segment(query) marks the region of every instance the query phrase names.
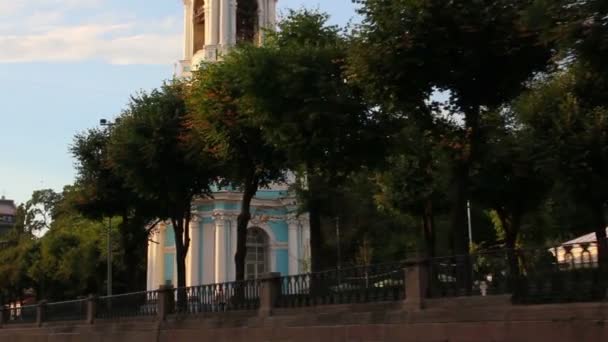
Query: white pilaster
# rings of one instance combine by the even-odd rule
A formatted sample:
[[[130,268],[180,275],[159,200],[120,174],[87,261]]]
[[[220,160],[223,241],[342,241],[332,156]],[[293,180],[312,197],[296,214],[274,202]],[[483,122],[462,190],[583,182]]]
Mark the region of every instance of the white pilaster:
[[[289,275],[294,275],[299,273],[299,268],[300,258],[298,244],[298,233],[299,225],[297,219],[289,217],[288,222],[288,248],[289,270]]]
[[[226,282],[226,277],[226,237],[225,222],[223,217],[219,217],[215,219],[215,278],[214,282],[217,283]]]
[[[207,223],[203,225],[203,265],[202,284],[211,284],[215,282],[215,223]]]

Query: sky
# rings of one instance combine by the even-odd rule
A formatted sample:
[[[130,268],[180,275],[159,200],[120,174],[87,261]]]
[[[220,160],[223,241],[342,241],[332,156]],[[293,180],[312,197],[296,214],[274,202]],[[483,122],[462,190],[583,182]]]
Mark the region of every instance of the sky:
[[[175,62],[181,58],[182,50],[183,13],[182,0],[0,0],[0,106],[0,194],[19,203],[27,201],[34,190],[50,188],[60,191],[64,186],[73,182],[75,174],[73,159],[68,150],[75,134],[96,126],[101,118],[113,119],[128,102],[129,95],[139,90],[147,90],[158,86],[173,75]],[[290,8],[317,8],[329,13],[333,24],[344,25],[355,16],[355,8],[350,0],[278,0],[279,14]]]

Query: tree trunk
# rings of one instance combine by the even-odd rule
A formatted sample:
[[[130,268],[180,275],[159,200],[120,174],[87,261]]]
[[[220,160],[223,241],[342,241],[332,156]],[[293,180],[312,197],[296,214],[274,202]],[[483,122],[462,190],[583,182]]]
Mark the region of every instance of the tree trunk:
[[[470,295],[472,290],[472,273],[469,246],[469,241],[467,225],[467,204],[469,192],[469,181],[471,164],[476,153],[478,141],[480,110],[480,106],[473,106],[465,111],[465,135],[459,158],[456,162],[453,181],[453,205],[451,219],[452,222],[451,227],[454,237],[453,245],[455,254],[458,255],[456,262],[463,267],[459,279],[459,287],[464,289],[466,295]]]
[[[135,218],[131,219],[127,213],[123,213],[122,218],[122,223],[120,229],[121,242],[124,253],[124,257],[125,273],[127,277],[125,280],[127,292],[135,292],[140,291],[145,288],[145,274],[146,270],[144,266],[147,255],[146,251],[148,236],[142,221]]]
[[[311,272],[317,272],[321,271],[322,267],[321,259],[322,239],[321,221],[320,208],[318,200],[313,198],[314,199],[309,200],[309,204],[308,209],[309,209],[310,229],[311,260]],[[312,196],[315,196],[314,192]]]
[[[175,238],[176,261],[177,277],[177,309],[180,311],[185,310],[187,306],[187,293],[185,289],[186,285],[186,258],[190,242],[189,231],[190,213],[189,208],[187,214],[181,217],[172,219]]]
[[[507,251],[507,259],[509,271],[508,283],[509,289],[514,290],[520,275],[519,263],[516,248],[516,244],[521,224],[521,213],[514,211],[509,218],[508,214],[501,209],[496,210],[502,225],[505,232],[505,247]]]
[[[236,281],[241,281],[245,279],[245,261],[247,249],[246,245],[247,239],[247,231],[250,219],[251,219],[251,201],[257,192],[259,185],[258,177],[252,176],[245,182],[241,205],[241,210],[237,219],[237,248],[235,258]]]
[[[427,257],[432,258],[436,256],[435,242],[436,240],[434,223],[433,208],[433,204],[431,199],[427,199],[425,203],[424,211],[423,216],[423,221],[424,237]]]

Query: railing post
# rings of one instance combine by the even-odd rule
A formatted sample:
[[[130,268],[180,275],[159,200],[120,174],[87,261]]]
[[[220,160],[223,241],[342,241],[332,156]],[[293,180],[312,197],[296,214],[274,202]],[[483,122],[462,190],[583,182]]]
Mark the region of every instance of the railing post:
[[[96,314],[97,310],[97,297],[93,295],[89,295],[87,299],[86,306],[86,320],[87,324],[94,324]]]
[[[173,286],[169,285],[161,285],[158,290],[157,307],[157,316],[160,321],[164,321],[168,315],[172,313],[173,307],[172,303],[174,302],[173,293]]]
[[[260,279],[260,306],[258,310],[258,315],[261,317],[268,317],[272,315],[272,311],[276,304],[277,300],[281,293],[280,273],[274,272],[262,275]]]
[[[38,303],[38,304],[36,308],[36,323],[38,327],[42,326],[42,323],[46,321],[47,301],[43,300]]]
[[[407,264],[405,271],[405,289],[406,295],[405,304],[405,308],[411,310],[419,310],[423,309],[428,286],[427,275],[427,260],[416,260]]]

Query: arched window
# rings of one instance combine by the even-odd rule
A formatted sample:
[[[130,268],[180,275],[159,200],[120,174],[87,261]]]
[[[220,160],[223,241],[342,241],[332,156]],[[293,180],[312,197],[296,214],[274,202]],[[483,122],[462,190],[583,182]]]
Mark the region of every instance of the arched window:
[[[261,275],[269,271],[269,239],[267,234],[260,228],[255,227],[248,230],[247,235],[247,251],[245,265],[245,277],[248,279],[256,279]]]
[[[194,43],[193,50],[194,53],[204,48],[205,42],[205,0],[195,0],[193,10],[193,39]]]
[[[239,0],[237,4],[237,30],[236,39],[237,43],[244,43],[242,42],[254,43],[257,37],[258,27],[258,0]]]

